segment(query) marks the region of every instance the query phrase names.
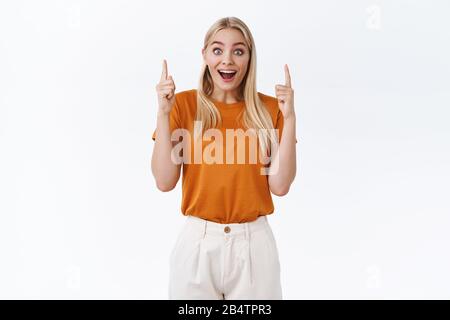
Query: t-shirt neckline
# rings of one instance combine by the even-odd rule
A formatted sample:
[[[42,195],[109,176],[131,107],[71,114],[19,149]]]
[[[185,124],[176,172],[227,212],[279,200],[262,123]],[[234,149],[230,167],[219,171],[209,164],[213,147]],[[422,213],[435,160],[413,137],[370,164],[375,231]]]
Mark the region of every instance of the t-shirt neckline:
[[[244,106],[245,102],[243,101],[235,103],[228,104],[220,102],[219,102],[212,100],[215,106],[221,109],[232,109],[241,108]]]
[[[227,103],[221,102],[216,100],[211,97],[208,97],[216,106],[225,108],[236,107],[241,107],[245,105],[245,100],[240,101],[232,103]]]

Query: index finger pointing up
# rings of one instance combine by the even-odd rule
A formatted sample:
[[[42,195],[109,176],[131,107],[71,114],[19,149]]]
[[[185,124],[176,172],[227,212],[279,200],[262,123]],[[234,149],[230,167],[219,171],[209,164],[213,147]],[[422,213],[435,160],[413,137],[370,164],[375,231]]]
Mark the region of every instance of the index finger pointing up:
[[[161,81],[166,80],[167,80],[167,63],[165,59],[163,61],[163,66],[162,70],[161,79],[160,79]]]
[[[285,85],[289,87],[291,87],[291,80],[289,70],[287,65],[286,63],[284,68],[285,72]]]

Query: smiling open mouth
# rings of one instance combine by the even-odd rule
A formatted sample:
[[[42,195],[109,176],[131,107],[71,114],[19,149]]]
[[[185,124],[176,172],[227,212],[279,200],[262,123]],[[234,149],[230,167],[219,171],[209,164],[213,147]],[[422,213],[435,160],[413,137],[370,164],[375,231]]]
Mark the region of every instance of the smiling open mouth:
[[[224,80],[232,80],[236,74],[238,72],[234,71],[218,71],[221,76]]]

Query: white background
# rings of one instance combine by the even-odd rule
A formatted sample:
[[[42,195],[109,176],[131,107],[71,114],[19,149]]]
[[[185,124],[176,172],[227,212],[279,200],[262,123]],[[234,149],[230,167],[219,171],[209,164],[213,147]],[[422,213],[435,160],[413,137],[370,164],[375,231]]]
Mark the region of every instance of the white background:
[[[448,198],[450,174],[450,90],[449,1],[378,0],[264,1],[163,1],[158,5],[151,1],[12,1],[0,0],[0,298],[61,299],[167,299],[168,257],[184,219],[180,212],[181,184],[167,194],[157,190],[150,169],[157,105],[155,86],[160,77],[162,60],[166,58],[178,91],[196,88],[200,71],[202,39],[210,25],[223,16],[237,16],[246,22],[254,34],[258,58],[258,91],[274,96],[274,85],[284,82],[283,63],[289,64],[294,88],[297,125],[298,174],[288,196],[274,197],[275,213],[269,217],[279,248],[284,299],[371,299],[450,298],[450,207]]]

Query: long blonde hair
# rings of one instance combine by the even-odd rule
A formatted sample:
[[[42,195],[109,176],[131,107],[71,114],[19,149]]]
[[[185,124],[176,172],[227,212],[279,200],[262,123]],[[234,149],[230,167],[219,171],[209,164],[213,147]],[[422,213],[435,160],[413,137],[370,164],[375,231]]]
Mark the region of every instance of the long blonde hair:
[[[279,143],[275,134],[271,117],[265,105],[259,97],[256,87],[256,50],[254,41],[251,32],[244,22],[235,17],[226,17],[220,19],[213,24],[207,32],[205,36],[203,49],[205,50],[213,36],[222,29],[233,28],[241,32],[250,51],[250,57],[247,72],[242,81],[239,88],[239,95],[244,98],[245,104],[245,109],[241,115],[240,120],[245,129],[254,128],[257,133],[261,152],[267,156],[270,152],[270,146],[269,139],[273,143]],[[220,113],[214,104],[209,98],[213,92],[214,86],[213,80],[207,65],[204,63],[201,70],[201,74],[197,94],[197,105],[196,120],[202,122],[202,131],[222,124]]]

